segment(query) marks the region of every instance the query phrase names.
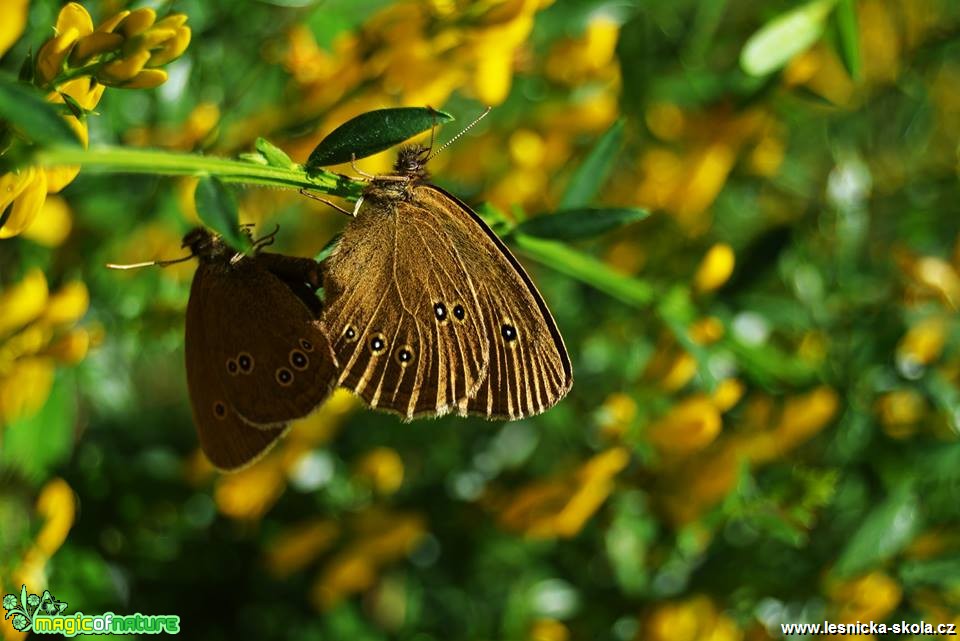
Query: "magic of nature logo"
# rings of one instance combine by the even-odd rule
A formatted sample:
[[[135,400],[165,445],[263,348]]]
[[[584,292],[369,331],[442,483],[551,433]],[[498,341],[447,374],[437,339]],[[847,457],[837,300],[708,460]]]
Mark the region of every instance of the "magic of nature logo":
[[[81,634],[158,634],[162,633],[175,634],[180,633],[180,617],[176,615],[146,615],[139,613],[120,615],[110,612],[99,614],[85,614],[81,612],[65,614],[68,604],[55,598],[47,589],[40,595],[29,593],[23,584],[19,595],[5,594],[1,603],[6,611],[5,619],[12,619],[11,624],[16,631],[32,631],[36,634],[56,634],[71,637]]]

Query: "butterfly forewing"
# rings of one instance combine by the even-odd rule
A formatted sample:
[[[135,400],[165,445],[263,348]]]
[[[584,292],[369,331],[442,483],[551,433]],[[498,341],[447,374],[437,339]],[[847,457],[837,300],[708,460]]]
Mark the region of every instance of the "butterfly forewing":
[[[368,198],[355,219],[350,222],[326,264],[324,286],[326,301],[324,324],[334,340],[334,347],[341,369],[340,384],[357,392],[369,405],[408,417],[466,411],[466,404],[482,383],[488,358],[486,342],[481,341],[482,319],[463,311],[477,308],[479,301],[468,267],[471,257],[461,255],[462,239],[451,239],[440,218],[422,215],[413,203]]]

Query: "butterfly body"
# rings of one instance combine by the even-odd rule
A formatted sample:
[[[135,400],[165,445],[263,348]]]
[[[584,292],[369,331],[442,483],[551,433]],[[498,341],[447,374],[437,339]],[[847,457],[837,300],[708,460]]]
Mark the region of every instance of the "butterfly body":
[[[519,263],[473,210],[447,192],[427,182],[425,149],[414,147],[400,151],[395,175],[372,179],[324,269],[325,310],[323,318],[341,368],[338,383],[355,391],[371,405],[408,418],[449,413],[513,419],[542,412],[564,396],[572,384],[572,369],[560,335],[544,301]]]
[[[223,469],[235,469],[256,460],[284,434],[289,421],[308,415],[328,394],[336,377],[336,361],[329,342],[317,319],[322,307],[311,291],[319,284],[319,266],[311,260],[257,252],[249,256],[240,255],[206,230],[195,230],[183,240],[200,262],[193,280],[186,318],[185,347],[188,386],[193,414],[202,448],[215,465]]]

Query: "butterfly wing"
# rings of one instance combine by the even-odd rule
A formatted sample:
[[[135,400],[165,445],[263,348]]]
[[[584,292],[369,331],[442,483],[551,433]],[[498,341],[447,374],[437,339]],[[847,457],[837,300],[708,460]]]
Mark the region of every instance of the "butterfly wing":
[[[235,470],[252,463],[266,453],[288,429],[284,426],[267,429],[258,429],[243,422],[232,407],[228,393],[205,348],[210,342],[209,331],[214,330],[202,321],[202,305],[196,292],[203,288],[205,267],[201,266],[195,275],[187,310],[185,340],[185,350],[188,388],[194,422],[201,447],[214,466],[225,471]]]
[[[208,331],[207,354],[232,408],[242,420],[258,428],[270,428],[307,415],[327,397],[336,378],[336,362],[330,343],[315,316],[295,290],[265,267],[257,256],[243,258],[233,264],[200,265],[189,303],[197,304],[200,321]]]
[[[459,230],[451,238],[466,239],[473,247],[471,267],[476,278],[480,316],[483,320],[483,341],[489,346],[490,358],[486,378],[467,405],[467,413],[494,419],[517,419],[543,412],[563,398],[572,386],[572,367],[560,333],[546,303],[521,265],[505,245],[473,210],[457,198],[432,184],[414,187],[414,200],[423,212],[442,212],[447,215],[447,228]]]
[[[543,300],[519,263],[480,218],[463,203],[433,185],[418,185],[406,199],[370,198],[348,225],[327,263],[325,282],[326,303],[325,324],[336,337],[333,345],[342,366],[340,383],[361,395],[372,406],[397,412],[408,418],[424,414],[439,415],[451,410],[493,418],[518,418],[542,412],[564,396],[572,384],[571,366],[559,332]],[[416,369],[399,362],[404,348],[410,349]]]
[[[481,318],[473,313],[458,317],[457,310],[478,309],[478,293],[471,279],[469,246],[452,238],[438,217],[415,216],[413,204],[395,199],[376,200],[368,197],[357,216],[351,220],[324,266],[325,319],[341,369],[338,383],[358,393],[370,406],[400,414],[407,419],[420,415],[441,415],[451,411],[465,412],[468,399],[476,393],[486,373],[488,347],[481,339],[483,328]]]

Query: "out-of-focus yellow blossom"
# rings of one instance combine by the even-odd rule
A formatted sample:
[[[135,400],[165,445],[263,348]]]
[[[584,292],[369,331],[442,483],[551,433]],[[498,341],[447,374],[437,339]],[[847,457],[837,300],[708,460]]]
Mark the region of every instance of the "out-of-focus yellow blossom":
[[[939,296],[944,303],[955,310],[960,302],[960,276],[955,268],[948,261],[935,257],[923,257],[914,262],[912,274],[918,284]]]
[[[544,481],[534,482],[520,489],[500,509],[500,522],[505,528],[523,532],[529,537],[537,539],[558,537],[569,538],[579,533],[587,521],[601,506],[613,489],[615,476],[626,467],[629,461],[629,453],[624,447],[615,447],[594,456],[572,473]]]
[[[76,504],[74,493],[68,484],[61,478],[55,478],[48,481],[40,491],[34,506],[34,514],[41,524],[31,544],[19,558],[3,559],[4,568],[8,568],[9,574],[5,576],[0,576],[0,592],[5,593],[15,592],[22,585],[34,586],[39,590],[48,584],[46,572],[47,563],[63,544],[75,520]],[[0,625],[0,634],[6,640],[21,639],[26,636],[14,631],[9,624]]]
[[[749,167],[757,175],[767,178],[775,176],[782,165],[785,155],[785,145],[782,139],[774,135],[767,135],[761,139],[751,152],[749,156]]]
[[[733,408],[740,400],[745,392],[745,386],[743,382],[734,378],[728,378],[719,383],[711,396],[711,400],[720,412],[725,412]]]
[[[648,429],[648,440],[663,453],[676,456],[687,455],[702,449],[711,443],[720,433],[722,422],[718,409],[713,400],[703,394],[697,394],[679,402]]]
[[[941,556],[960,549],[960,534],[945,527],[939,527],[923,533],[913,539],[910,544],[904,551],[904,557],[912,559],[929,559]]]
[[[598,415],[598,421],[603,436],[610,439],[615,440],[622,438],[636,416],[637,406],[632,397],[623,393],[614,393],[607,397],[600,409]]]
[[[717,243],[709,249],[702,260],[694,277],[695,288],[700,292],[708,292],[716,290],[726,282],[732,275],[735,263],[735,257],[732,247],[725,243]]]
[[[316,519],[292,526],[284,531],[271,542],[265,558],[266,565],[275,577],[284,578],[304,568],[332,546],[340,534],[340,527],[332,521],[325,519]]]
[[[720,611],[708,596],[695,596],[685,600],[660,603],[655,605],[646,616],[640,629],[635,637],[636,641],[741,641],[744,635],[731,618]]]
[[[899,439],[905,439],[915,434],[919,423],[926,410],[926,404],[922,396],[913,390],[907,389],[893,391],[883,395],[877,402],[877,409],[882,427],[885,433],[892,438]]]
[[[575,39],[563,40],[554,45],[547,57],[545,65],[545,75],[553,81],[571,86],[580,85],[589,80],[612,79],[617,72],[615,61],[615,49],[619,34],[619,25],[606,17],[600,16],[589,22],[582,37]]]
[[[567,641],[570,637],[570,631],[563,623],[554,619],[537,619],[531,626],[527,637],[528,641]]]
[[[29,4],[29,0],[7,0],[3,9],[4,14],[3,19],[0,23],[0,57],[17,41],[23,32],[27,23]]]
[[[804,333],[797,348],[797,356],[806,361],[813,364],[821,364],[827,355],[827,337],[821,332],[814,329]]]
[[[21,233],[31,225],[38,214],[47,190],[47,178],[45,172],[30,167],[0,175],[0,211],[10,211],[6,219],[0,227],[0,239],[10,238]]]
[[[709,345],[717,341],[724,336],[725,330],[722,321],[713,316],[703,318],[695,322],[689,329],[690,338],[699,344],[704,345]]]
[[[839,407],[840,399],[834,390],[826,386],[822,386],[806,394],[789,398],[784,405],[779,421],[773,429],[749,437],[742,450],[755,463],[766,463],[783,455],[811,437],[825,427],[835,416]]]
[[[859,621],[883,621],[900,603],[902,596],[902,588],[893,578],[881,571],[877,570],[853,579],[828,582],[825,590],[832,600],[836,614],[832,617],[833,621],[848,623]]]
[[[864,79],[872,84],[892,82],[899,76],[901,65],[901,39],[897,25],[902,15],[899,9],[894,9],[895,13],[890,10],[894,8],[881,0],[862,0],[857,7],[857,19],[859,27],[859,40],[861,48],[862,72]]]
[[[252,465],[235,473],[221,476],[218,480],[214,494],[215,501],[221,513],[230,518],[241,520],[257,520],[271,508],[285,489],[285,480],[281,460],[271,452]]]
[[[91,341],[86,329],[73,327],[86,312],[89,302],[89,296],[83,282],[68,283],[50,296],[45,276],[38,270],[32,270],[18,283],[0,293],[0,427],[16,420],[36,413],[44,404],[52,387],[56,363],[74,364],[84,357]]]
[[[930,364],[940,357],[946,341],[947,331],[947,322],[943,317],[933,316],[922,320],[913,325],[901,339],[897,347],[896,354],[898,362],[912,366],[925,366]]]
[[[621,239],[615,241],[607,248],[604,260],[614,270],[625,275],[634,275],[640,272],[646,263],[646,252],[637,242],[631,239]]]
[[[320,611],[327,611],[351,595],[368,590],[375,585],[380,568],[402,558],[411,552],[425,534],[425,525],[421,517],[412,514],[391,512],[372,507],[359,515],[352,525],[348,546],[329,559],[312,586],[310,596],[312,602]]]
[[[792,61],[785,72],[785,82],[788,86],[803,84],[808,89],[833,104],[842,107],[850,107],[854,98],[855,88],[842,62],[833,48],[818,44]]]
[[[670,365],[660,382],[660,387],[666,391],[677,391],[683,387],[696,375],[697,369],[697,363],[695,358],[687,352],[681,351]]]
[[[66,200],[61,197],[53,195],[48,195],[32,224],[23,231],[23,237],[48,247],[57,247],[65,241],[72,228],[72,214]]]
[[[355,475],[362,482],[369,484],[379,493],[385,495],[392,494],[398,490],[402,484],[404,476],[404,467],[402,459],[396,451],[387,447],[378,447],[363,455],[355,465]]]

